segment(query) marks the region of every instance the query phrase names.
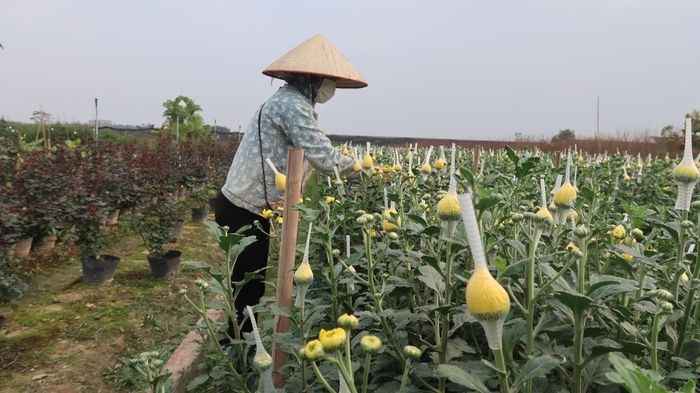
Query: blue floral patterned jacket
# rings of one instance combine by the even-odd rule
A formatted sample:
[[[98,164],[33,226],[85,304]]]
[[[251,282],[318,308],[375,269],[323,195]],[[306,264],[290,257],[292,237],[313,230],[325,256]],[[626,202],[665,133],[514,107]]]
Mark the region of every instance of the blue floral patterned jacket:
[[[341,173],[351,170],[353,162],[351,158],[342,154],[332,146],[331,142],[318,125],[316,112],[311,101],[292,86],[285,85],[272,95],[262,107],[260,133],[262,141],[262,159],[269,157],[280,172],[286,172],[287,147],[296,147],[304,149],[305,159],[315,168],[323,172],[332,173],[336,164]],[[262,172],[264,167],[266,184],[267,200],[271,205],[283,201],[283,194],[275,188],[274,173],[268,165],[261,166],[260,144],[258,134],[258,109],[250,122],[230,167],[225,184],[221,190],[225,197],[235,205],[257,214],[267,207]]]

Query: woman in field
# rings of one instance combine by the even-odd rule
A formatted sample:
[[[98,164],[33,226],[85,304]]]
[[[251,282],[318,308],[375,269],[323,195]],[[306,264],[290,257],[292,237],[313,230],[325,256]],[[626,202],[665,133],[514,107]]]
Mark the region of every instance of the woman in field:
[[[336,88],[364,88],[368,85],[354,68],[324,36],[316,35],[280,58],[264,70],[263,74],[286,81],[255,113],[249,124],[231,165],[225,183],[215,203],[215,218],[218,225],[228,226],[231,233],[246,225],[253,225],[254,221],[260,221],[262,231],[254,227],[245,233],[256,236],[257,240],[240,255],[235,265],[231,279],[236,282],[242,280],[247,272],[252,272],[267,266],[269,241],[265,232],[269,232],[269,221],[261,216],[263,209],[272,209],[283,201],[283,183],[278,176],[276,188],[274,167],[282,174],[286,169],[287,148],[292,147],[304,148],[305,160],[318,170],[331,174],[336,166],[341,173],[352,171],[353,160],[336,150],[318,124],[314,104],[327,102],[334,94]],[[239,323],[243,320],[244,306],[257,304],[264,293],[264,284],[262,280],[256,280],[244,285],[237,299],[236,306]],[[242,331],[251,331],[251,325],[247,321],[242,327]]]

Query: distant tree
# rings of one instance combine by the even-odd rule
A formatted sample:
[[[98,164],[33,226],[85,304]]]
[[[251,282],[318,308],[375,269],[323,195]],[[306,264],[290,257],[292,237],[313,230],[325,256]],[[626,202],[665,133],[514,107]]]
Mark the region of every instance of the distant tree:
[[[203,117],[198,112],[202,112],[202,108],[198,105],[190,98],[186,96],[181,95],[172,100],[167,100],[162,104],[165,109],[163,116],[165,117],[167,126],[171,133],[175,133],[179,121],[179,132],[182,137],[196,138],[208,134],[209,130],[205,125]]]
[[[552,138],[552,142],[563,141],[570,141],[575,140],[576,136],[575,135],[575,131],[574,131],[570,129],[563,129],[565,130],[560,130],[557,135],[556,135]]]
[[[674,130],[674,129],[673,125],[666,125],[661,129],[660,134],[661,137],[667,139],[671,137],[676,133]]]

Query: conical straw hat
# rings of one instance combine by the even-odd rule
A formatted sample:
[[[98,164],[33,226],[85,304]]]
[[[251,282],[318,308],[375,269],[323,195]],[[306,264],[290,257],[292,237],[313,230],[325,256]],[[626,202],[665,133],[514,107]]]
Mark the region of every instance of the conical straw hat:
[[[367,83],[341,53],[324,36],[319,34],[309,39],[287,53],[265,69],[262,74],[281,79],[290,74],[299,73],[319,75],[327,77],[335,81],[337,88],[359,88],[366,87]]]

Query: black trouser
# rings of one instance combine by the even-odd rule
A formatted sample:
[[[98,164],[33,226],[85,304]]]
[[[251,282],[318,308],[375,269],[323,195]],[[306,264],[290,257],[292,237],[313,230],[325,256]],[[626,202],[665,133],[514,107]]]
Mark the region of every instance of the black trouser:
[[[269,248],[269,239],[268,235],[270,228],[269,220],[233,204],[219,191],[214,207],[215,220],[220,226],[229,226],[229,233],[234,232],[247,224],[252,227],[244,232],[245,236],[256,235],[257,241],[248,246],[238,257],[233,268],[231,281],[242,281],[246,273],[267,267]],[[265,290],[264,280],[262,278],[251,281],[242,287],[235,302],[235,306],[237,313],[237,319],[241,328],[241,332],[252,332],[252,326],[247,319],[244,324],[240,325],[244,318],[245,307],[248,305],[252,306],[256,305],[264,294]],[[260,223],[264,233],[252,224],[257,219]],[[229,335],[234,336],[232,325],[229,320]]]

